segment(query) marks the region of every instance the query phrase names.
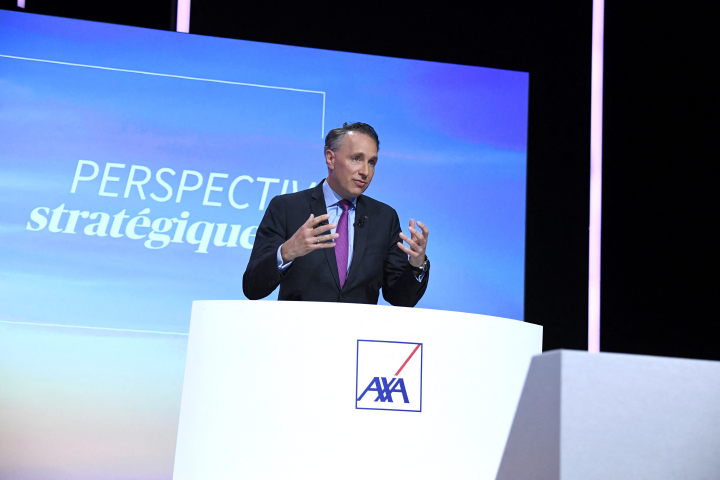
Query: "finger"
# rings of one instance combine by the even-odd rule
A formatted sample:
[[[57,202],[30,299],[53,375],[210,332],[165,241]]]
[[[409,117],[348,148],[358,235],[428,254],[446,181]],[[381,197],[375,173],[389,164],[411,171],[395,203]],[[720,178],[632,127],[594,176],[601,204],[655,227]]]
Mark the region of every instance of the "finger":
[[[429,228],[421,222],[419,222],[418,220],[417,225],[420,226],[425,237],[427,237],[429,233]]]
[[[325,242],[327,243],[322,243],[316,244],[311,246],[312,250],[328,248],[333,248],[336,244],[333,242]]]
[[[406,236],[405,234],[401,233],[400,236],[403,240],[409,244],[413,250],[417,250],[418,251],[423,249],[412,239]]]
[[[410,228],[410,230],[413,234],[413,239],[419,240],[423,240],[424,238],[423,234],[414,228]]]
[[[320,244],[324,242],[332,241],[339,237],[339,234],[326,234],[328,235],[310,236],[306,237],[306,244],[311,245]]]
[[[414,219],[411,219],[409,225],[410,229],[413,229],[415,227],[415,223]]]
[[[423,248],[426,244],[427,243],[425,238],[421,236],[417,236],[413,235],[411,238],[412,241],[420,247]]]
[[[325,214],[320,216],[316,217],[311,221],[309,225],[312,227],[314,227],[318,224],[324,221],[329,219],[330,215],[329,214]]]
[[[408,248],[400,242],[397,242],[398,247],[404,252],[410,256],[414,257],[418,257],[420,254]]]
[[[410,242],[415,242],[415,240],[413,237],[409,237],[405,234],[401,232],[399,235],[401,239],[402,239],[409,243]]]
[[[327,224],[329,225],[325,225],[318,227],[317,227],[311,230],[311,234],[316,235],[329,231],[333,229],[338,225],[334,224]]]
[[[314,214],[311,213],[307,221],[305,222],[305,226],[307,226],[311,225],[314,218]]]

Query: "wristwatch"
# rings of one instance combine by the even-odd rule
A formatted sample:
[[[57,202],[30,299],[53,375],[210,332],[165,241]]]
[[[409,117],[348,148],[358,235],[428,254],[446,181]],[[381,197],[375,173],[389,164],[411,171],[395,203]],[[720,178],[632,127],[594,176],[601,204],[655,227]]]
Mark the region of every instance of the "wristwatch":
[[[412,271],[414,275],[418,276],[428,271],[430,267],[430,264],[429,259],[426,255],[425,260],[421,266],[419,267],[415,267],[411,265]]]

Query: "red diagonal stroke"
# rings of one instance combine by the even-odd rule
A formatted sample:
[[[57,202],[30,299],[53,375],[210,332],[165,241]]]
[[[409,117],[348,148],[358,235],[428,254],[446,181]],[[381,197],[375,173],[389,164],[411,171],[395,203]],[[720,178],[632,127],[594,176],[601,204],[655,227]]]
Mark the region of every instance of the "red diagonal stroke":
[[[422,345],[418,344],[412,352],[399,369],[394,376],[396,376],[400,374],[400,373],[413,356],[420,347]]]

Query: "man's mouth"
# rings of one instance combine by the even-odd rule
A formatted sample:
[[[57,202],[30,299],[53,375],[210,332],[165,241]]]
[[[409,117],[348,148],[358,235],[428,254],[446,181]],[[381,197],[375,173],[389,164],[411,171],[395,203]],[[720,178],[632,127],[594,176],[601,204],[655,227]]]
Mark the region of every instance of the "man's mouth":
[[[366,182],[359,180],[353,180],[353,181],[357,186],[362,188],[365,187],[366,183]]]

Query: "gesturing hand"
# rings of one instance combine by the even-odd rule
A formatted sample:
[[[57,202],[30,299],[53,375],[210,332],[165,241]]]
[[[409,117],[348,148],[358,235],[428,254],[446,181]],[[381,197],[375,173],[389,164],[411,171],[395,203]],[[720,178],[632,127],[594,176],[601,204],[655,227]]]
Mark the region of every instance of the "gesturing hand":
[[[293,236],[282,245],[281,250],[281,256],[284,264],[290,262],[299,257],[306,255],[312,251],[324,248],[333,248],[336,244],[332,241],[340,236],[337,234],[320,235],[335,228],[337,224],[328,224],[315,228],[315,226],[329,218],[329,213],[315,218],[312,213],[309,218],[296,232]]]
[[[397,245],[401,250],[409,255],[409,263],[414,267],[418,268],[422,266],[426,258],[425,254],[429,232],[429,230],[422,222],[416,222],[422,231],[418,231],[415,227],[415,222],[412,218],[408,227],[413,237],[409,238],[401,232],[400,235],[401,239],[409,244],[410,248],[406,247],[402,242],[398,242]]]

